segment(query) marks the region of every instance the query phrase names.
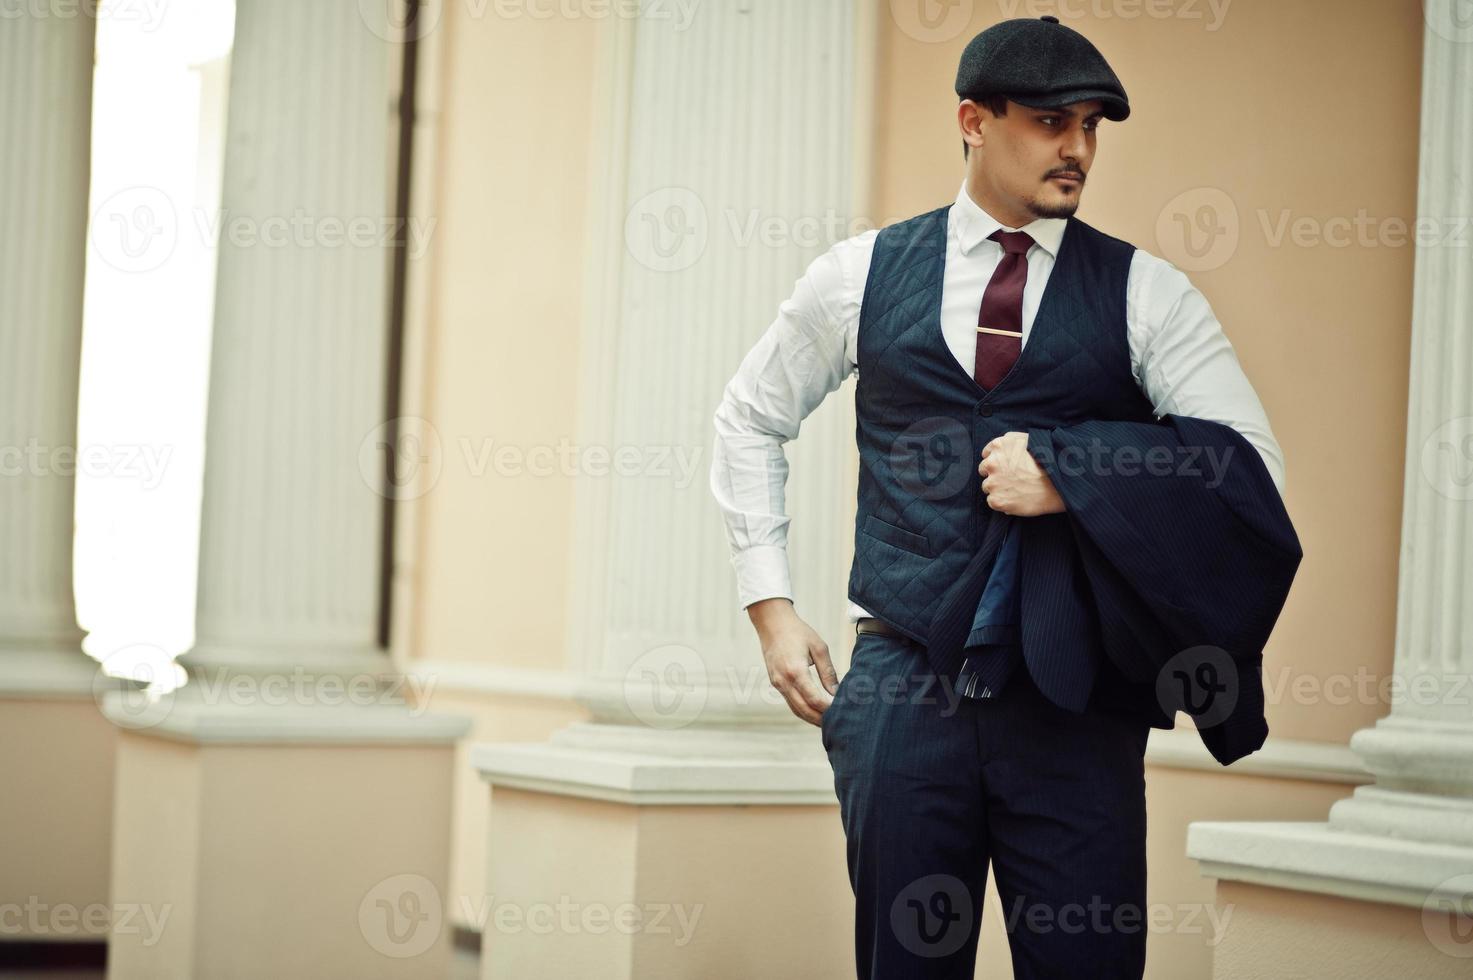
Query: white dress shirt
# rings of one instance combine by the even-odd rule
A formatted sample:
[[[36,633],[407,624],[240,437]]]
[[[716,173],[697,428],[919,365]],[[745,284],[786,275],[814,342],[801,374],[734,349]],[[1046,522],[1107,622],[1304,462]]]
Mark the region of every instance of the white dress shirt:
[[[784,491],[788,470],[783,444],[797,436],[802,421],[856,369],[859,314],[877,229],[838,242],[810,263],[775,318],[727,384],[714,416],[715,437],[709,483],[724,517],[742,607],[770,597],[792,597],[786,542],[789,519],[784,510]],[[1258,450],[1281,495],[1284,489],[1284,460],[1261,403],[1205,298],[1171,262],[1137,248],[1128,271],[1126,324],[1132,374],[1158,416],[1173,414],[1203,418],[1232,426]],[[1001,245],[986,238],[997,229],[1026,231],[1033,239],[1022,306],[1022,342],[1025,346],[1067,224],[1066,218],[1037,219],[1017,230],[1003,226],[970,198],[964,181],[949,214],[940,319],[946,345],[970,375],[974,370],[977,318],[983,294],[1002,255]],[[870,615],[851,600],[848,610],[851,621]]]

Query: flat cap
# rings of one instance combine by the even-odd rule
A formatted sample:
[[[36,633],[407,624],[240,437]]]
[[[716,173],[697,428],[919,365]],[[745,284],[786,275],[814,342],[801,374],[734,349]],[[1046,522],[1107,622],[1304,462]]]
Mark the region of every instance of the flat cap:
[[[1059,23],[1058,18],[1047,14],[1037,19],[1021,18],[1005,20],[977,34],[967,45],[960,59],[956,81],[956,94],[963,99],[976,99],[989,95],[1003,95],[1012,101],[1033,108],[1055,108],[1075,102],[1101,99],[1105,117],[1116,122],[1128,117],[1130,110],[1124,87],[1097,48],[1080,33]]]

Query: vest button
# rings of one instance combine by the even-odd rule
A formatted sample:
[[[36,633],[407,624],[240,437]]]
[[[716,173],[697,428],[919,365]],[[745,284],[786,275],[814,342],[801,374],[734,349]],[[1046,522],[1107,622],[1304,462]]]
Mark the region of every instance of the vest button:
[[[977,406],[977,414],[984,417],[990,417],[992,414],[992,406],[987,404],[981,404]]]

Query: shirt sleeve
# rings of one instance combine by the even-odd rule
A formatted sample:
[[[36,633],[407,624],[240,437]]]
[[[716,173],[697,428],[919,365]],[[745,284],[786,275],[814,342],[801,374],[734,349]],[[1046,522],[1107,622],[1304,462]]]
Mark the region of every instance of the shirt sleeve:
[[[1152,403],[1157,416],[1172,414],[1208,419],[1232,427],[1256,448],[1282,497],[1285,487],[1285,461],[1258,395],[1245,374],[1235,352],[1204,295],[1192,285],[1187,276],[1171,263],[1137,248],[1132,261],[1127,294],[1127,314],[1132,366],[1138,384]]]
[[[771,597],[793,598],[786,546],[789,518],[785,511],[785,487],[789,469],[783,444],[797,437],[803,420],[855,370],[858,313],[875,230],[836,243],[812,262],[796,282],[791,296],[779,304],[776,316],[728,382],[715,412],[710,487],[723,516],[742,608]]]

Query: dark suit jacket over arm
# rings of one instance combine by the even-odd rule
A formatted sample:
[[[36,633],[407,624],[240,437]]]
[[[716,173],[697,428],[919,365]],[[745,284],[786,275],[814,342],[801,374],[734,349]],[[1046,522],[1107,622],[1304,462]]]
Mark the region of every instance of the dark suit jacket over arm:
[[[1065,427],[1029,430],[1028,448],[1064,499],[1079,559],[1088,581],[1106,655],[1133,683],[1155,684],[1165,704],[1191,713],[1209,750],[1223,766],[1260,748],[1267,734],[1261,671],[1262,650],[1282,609],[1303,552],[1279,493],[1255,447],[1228,425],[1192,417],[1165,415],[1156,423],[1088,421]]]

